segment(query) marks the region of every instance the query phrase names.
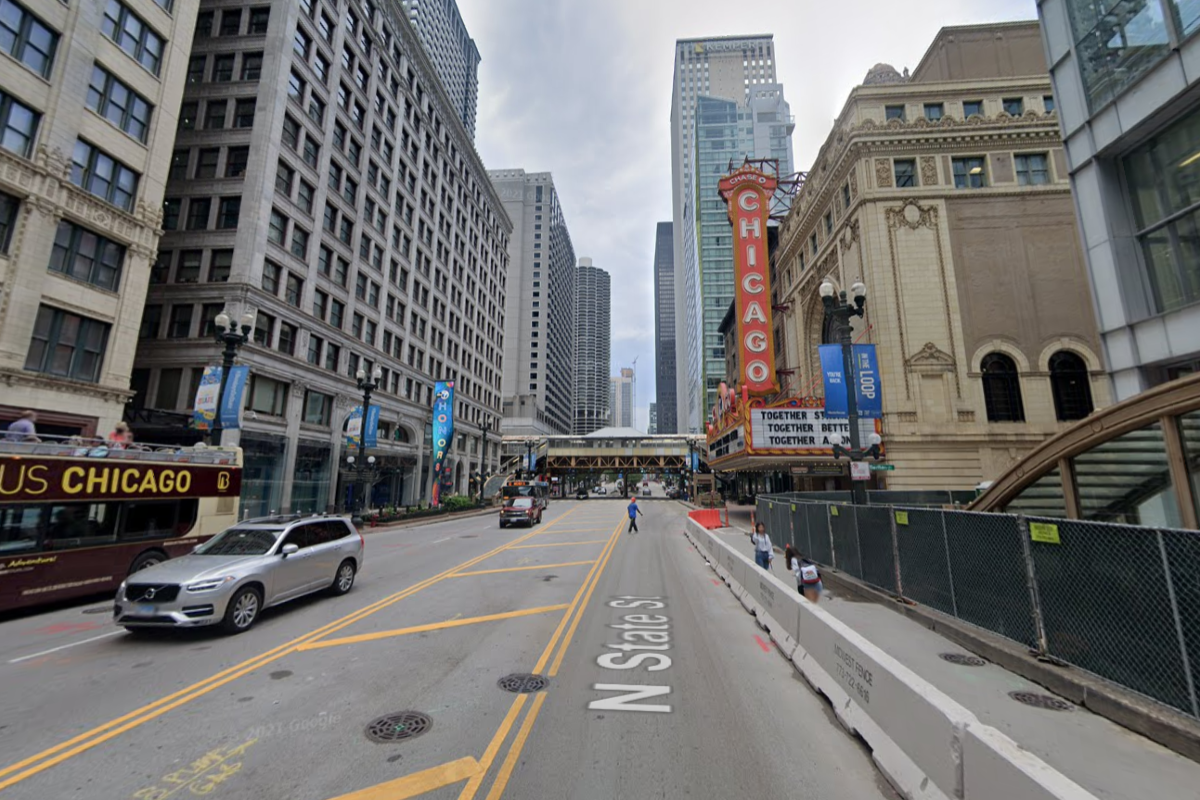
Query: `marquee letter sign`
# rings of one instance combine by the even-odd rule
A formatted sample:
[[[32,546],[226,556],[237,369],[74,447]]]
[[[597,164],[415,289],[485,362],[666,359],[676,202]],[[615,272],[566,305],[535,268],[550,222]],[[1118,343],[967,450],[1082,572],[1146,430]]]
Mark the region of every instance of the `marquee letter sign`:
[[[777,184],[776,178],[748,165],[722,178],[718,186],[728,205],[728,212],[733,229],[738,347],[741,370],[740,383],[752,395],[778,394],[779,387],[776,377],[766,228],[770,201]]]

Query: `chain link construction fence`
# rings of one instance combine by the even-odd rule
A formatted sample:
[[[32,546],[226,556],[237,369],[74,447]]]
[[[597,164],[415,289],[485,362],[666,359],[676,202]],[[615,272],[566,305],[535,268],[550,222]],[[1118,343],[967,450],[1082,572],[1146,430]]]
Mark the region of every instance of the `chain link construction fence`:
[[[862,506],[806,500],[783,496],[758,496],[757,519],[766,523],[773,542],[792,545],[810,560],[846,573],[884,591],[930,607],[1020,643],[1040,655],[1067,662],[1200,719],[1200,532],[1071,520],[897,506]]]

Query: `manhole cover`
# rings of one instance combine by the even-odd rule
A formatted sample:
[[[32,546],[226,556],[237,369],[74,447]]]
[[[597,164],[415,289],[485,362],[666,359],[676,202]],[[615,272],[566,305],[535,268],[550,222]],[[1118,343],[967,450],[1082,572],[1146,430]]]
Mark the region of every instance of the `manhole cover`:
[[[1011,698],[1021,703],[1037,708],[1059,711],[1069,711],[1073,708],[1072,704],[1054,697],[1032,692],[1018,691],[1008,693]]]
[[[377,718],[368,724],[365,731],[367,737],[371,740],[378,743],[388,743],[415,738],[429,731],[432,726],[432,720],[428,715],[414,711],[402,711]]]
[[[987,662],[983,659],[979,658],[975,656],[957,653],[940,653],[940,658],[953,664],[964,666],[976,667],[985,666]]]
[[[530,693],[542,690],[547,686],[548,682],[546,678],[540,675],[519,673],[506,676],[497,681],[499,687],[513,693]]]

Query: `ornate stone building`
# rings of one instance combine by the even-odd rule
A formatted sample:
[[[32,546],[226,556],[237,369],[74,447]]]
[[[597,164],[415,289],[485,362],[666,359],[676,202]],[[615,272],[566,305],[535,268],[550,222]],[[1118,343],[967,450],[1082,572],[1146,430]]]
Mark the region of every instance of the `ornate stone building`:
[[[860,279],[867,287],[866,316],[855,325],[855,341],[877,345],[883,387],[885,445],[895,471],[888,474],[888,489],[964,489],[995,476],[1037,444],[1109,400],[1054,103],[1036,22],[944,28],[911,75],[878,64],[850,95],[782,226],[773,275],[778,366],[788,380],[788,394],[821,394],[822,386],[817,347],[830,339],[818,287],[826,279],[843,291]]]
[[[0,428],[27,407],[39,411],[38,431],[51,434],[104,433],[123,416],[147,284],[160,232],[162,200],[197,7],[195,0],[123,0],[106,3],[38,3],[15,0],[5,4],[3,28],[9,34],[0,40],[0,290]]]

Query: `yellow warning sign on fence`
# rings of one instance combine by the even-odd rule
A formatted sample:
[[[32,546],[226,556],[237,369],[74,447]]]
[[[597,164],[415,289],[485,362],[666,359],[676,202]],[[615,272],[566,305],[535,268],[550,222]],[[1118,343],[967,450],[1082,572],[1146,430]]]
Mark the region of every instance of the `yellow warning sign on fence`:
[[[909,523],[908,512],[904,511],[896,511],[895,514],[896,523],[899,525],[903,525],[907,526]]]
[[[837,506],[830,505],[830,514],[833,516],[839,516],[839,511]]]
[[[1049,523],[1029,523],[1031,540],[1035,542],[1053,544],[1060,544],[1061,542],[1057,525]]]

